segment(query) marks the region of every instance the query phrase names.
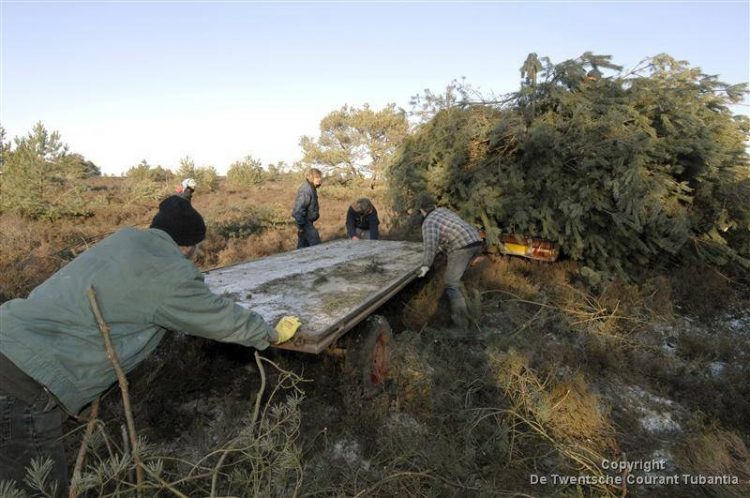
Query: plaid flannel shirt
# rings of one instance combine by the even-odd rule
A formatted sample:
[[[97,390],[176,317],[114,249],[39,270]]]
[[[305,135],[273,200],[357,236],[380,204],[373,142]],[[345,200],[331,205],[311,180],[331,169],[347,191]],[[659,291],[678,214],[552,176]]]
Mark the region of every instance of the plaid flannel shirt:
[[[446,208],[437,208],[428,214],[422,225],[423,247],[423,266],[431,266],[437,251],[441,250],[447,253],[467,246],[482,241],[478,230],[463,220],[454,212]]]

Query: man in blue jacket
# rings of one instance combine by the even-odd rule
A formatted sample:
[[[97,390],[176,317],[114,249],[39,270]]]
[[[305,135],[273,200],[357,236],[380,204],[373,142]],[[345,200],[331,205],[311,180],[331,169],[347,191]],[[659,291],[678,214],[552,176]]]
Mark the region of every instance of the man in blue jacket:
[[[318,169],[312,168],[307,172],[305,182],[299,187],[292,212],[292,216],[297,224],[297,230],[298,240],[297,249],[308,247],[320,244],[321,240],[318,231],[314,226],[314,222],[319,218],[319,207],[317,191],[322,182],[322,174]]]
[[[26,468],[33,457],[47,456],[55,462],[52,479],[59,481],[59,489],[65,489],[68,478],[64,451],[61,440],[63,422],[67,414],[76,414],[117,380],[104,348],[103,340],[86,294],[87,288],[94,287],[99,308],[110,328],[111,339],[124,371],[129,372],[151,354],[169,330],[252,347],[261,350],[291,338],[297,330],[276,330],[265,322],[261,316],[211,292],[205,284],[201,273],[191,261],[197,246],[205,237],[206,227],[201,216],[188,201],[178,196],[171,196],[162,202],[148,230],[122,229],[82,254],[32,291],[27,298],[8,301],[0,307],[0,480],[14,480],[21,486]]]
[[[346,222],[346,228],[348,237],[353,240],[358,240],[362,239],[369,240],[377,240],[379,237],[379,220],[377,210],[368,198],[361,198],[356,201],[348,208]]]

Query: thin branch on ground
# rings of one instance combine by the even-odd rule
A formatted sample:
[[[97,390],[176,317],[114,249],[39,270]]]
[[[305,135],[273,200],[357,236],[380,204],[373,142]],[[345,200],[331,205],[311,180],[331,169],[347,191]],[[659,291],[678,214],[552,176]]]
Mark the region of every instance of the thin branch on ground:
[[[252,417],[250,423],[251,430],[254,431],[260,409],[261,399],[266,387],[266,375],[261,360],[262,358],[256,350],[254,355],[261,377],[261,385],[257,394]],[[211,498],[216,498],[216,490],[218,482],[219,472],[227,456],[229,455],[237,441],[237,438],[234,441],[230,442],[214,468],[213,473],[211,487]]]
[[[98,417],[100,404],[100,399],[98,398],[91,404],[91,414],[84,433],[79,451],[77,456],[69,491],[69,498],[76,498],[78,495],[78,483],[84,463],[88,445]]]
[[[138,498],[143,498],[144,471],[143,464],[140,459],[135,425],[131,407],[127,380],[111,341],[110,334],[110,329],[103,317],[97,303],[95,291],[93,287],[88,287],[87,292],[88,298],[93,312],[104,340],[105,349],[115,371],[122,394],[123,403],[128,429],[133,458],[136,464],[137,494]]]

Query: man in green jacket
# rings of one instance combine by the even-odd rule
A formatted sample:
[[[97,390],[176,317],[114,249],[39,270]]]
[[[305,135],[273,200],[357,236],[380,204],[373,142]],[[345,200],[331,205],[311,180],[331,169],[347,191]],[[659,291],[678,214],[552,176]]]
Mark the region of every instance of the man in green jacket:
[[[211,292],[191,259],[198,245],[205,237],[206,227],[201,216],[188,201],[178,196],[171,196],[162,202],[148,230],[122,229],[79,256],[30,293],[26,299],[15,299],[0,305],[0,480],[14,480],[21,486],[26,468],[33,457],[46,456],[53,459],[55,466],[52,477],[58,481],[60,490],[65,489],[68,479],[64,450],[61,442],[62,424],[67,414],[76,414],[117,380],[105,351],[101,334],[87,297],[86,289],[93,287],[100,310],[110,329],[111,340],[124,370],[129,372],[148,356],[170,330],[261,349],[291,338],[297,330],[275,329],[266,323],[261,316]]]

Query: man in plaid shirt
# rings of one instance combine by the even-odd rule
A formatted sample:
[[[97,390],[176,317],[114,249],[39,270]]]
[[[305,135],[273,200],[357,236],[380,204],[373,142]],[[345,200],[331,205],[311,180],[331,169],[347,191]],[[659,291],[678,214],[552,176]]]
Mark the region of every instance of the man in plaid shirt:
[[[462,219],[454,212],[446,208],[436,208],[434,199],[428,196],[423,196],[419,201],[419,208],[424,219],[422,225],[423,247],[423,260],[422,265],[417,274],[420,278],[425,276],[433,262],[436,254],[440,250],[447,253],[447,263],[444,286],[450,302],[451,310],[451,317],[455,325],[463,329],[469,328],[469,315],[465,297],[461,288],[461,279],[470,261],[482,251],[483,243],[478,230]]]

